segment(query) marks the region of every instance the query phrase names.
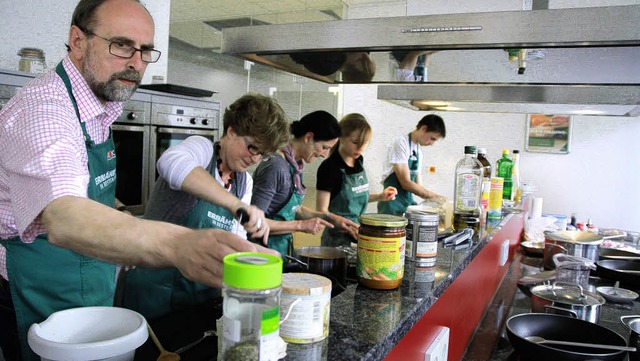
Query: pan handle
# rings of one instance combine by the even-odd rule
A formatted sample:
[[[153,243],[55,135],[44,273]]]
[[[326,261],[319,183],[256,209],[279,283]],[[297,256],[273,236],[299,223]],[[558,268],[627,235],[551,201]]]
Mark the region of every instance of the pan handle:
[[[630,319],[640,319],[640,315],[626,315],[624,316],[620,316],[620,321],[622,324],[628,331],[633,332],[634,332],[629,325],[630,322],[627,321]]]
[[[554,306],[550,305],[545,305],[545,313],[549,313],[548,310],[550,309],[555,311],[559,311],[562,314],[567,314],[575,318],[578,318],[577,312],[564,308]],[[555,314],[557,314],[558,313],[552,312],[550,313]]]
[[[292,256],[286,255],[285,254],[285,258],[286,258],[291,261],[295,262],[301,265],[304,269],[304,270],[308,270],[309,269],[309,265],[306,263]]]

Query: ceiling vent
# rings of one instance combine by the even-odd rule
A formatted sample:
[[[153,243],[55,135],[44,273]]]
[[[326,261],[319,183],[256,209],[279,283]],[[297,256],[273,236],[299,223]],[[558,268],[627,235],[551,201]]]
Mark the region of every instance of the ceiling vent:
[[[219,31],[225,28],[245,27],[249,26],[266,25],[270,25],[270,23],[253,18],[249,17],[241,17],[237,18],[224,19],[205,21],[204,23],[214,28]]]

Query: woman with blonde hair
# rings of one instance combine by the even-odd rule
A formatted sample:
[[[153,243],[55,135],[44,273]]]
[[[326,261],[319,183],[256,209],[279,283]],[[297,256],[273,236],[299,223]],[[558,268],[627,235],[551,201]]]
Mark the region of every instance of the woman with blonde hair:
[[[320,166],[317,173],[317,193],[316,210],[322,212],[330,212],[349,219],[357,223],[358,217],[366,211],[369,202],[394,200],[397,190],[393,187],[387,187],[380,193],[370,193],[368,180],[363,164],[363,153],[367,147],[372,136],[372,129],[364,116],[357,113],[352,113],[343,117],[340,122],[341,135],[331,154]],[[356,239],[347,234],[334,229],[326,228],[322,236],[321,242],[323,246],[335,246],[348,245]]]

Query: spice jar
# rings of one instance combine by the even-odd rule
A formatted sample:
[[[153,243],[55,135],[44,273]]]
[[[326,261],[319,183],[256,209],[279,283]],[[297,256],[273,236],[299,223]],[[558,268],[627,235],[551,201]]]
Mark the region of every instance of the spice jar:
[[[19,70],[24,72],[39,73],[43,73],[47,68],[45,60],[45,56],[43,50],[36,48],[21,48],[17,55],[21,57],[19,61]]]
[[[364,214],[359,217],[360,225],[358,237],[356,272],[359,283],[369,288],[386,290],[398,288],[402,281],[404,269],[406,235],[405,228],[408,220],[403,217],[385,214]]]
[[[274,361],[282,358],[286,345],[279,336],[279,309],[282,275],[282,259],[276,256],[259,253],[246,252],[227,255],[223,260],[223,289],[222,346],[221,354],[223,359],[228,361],[237,360],[267,360]]]

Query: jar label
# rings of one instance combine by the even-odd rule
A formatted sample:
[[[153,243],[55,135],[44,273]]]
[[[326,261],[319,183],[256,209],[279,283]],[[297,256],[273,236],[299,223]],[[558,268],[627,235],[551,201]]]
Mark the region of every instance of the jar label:
[[[360,234],[358,238],[357,269],[357,276],[366,279],[377,281],[386,281],[402,279],[404,269],[405,247],[406,237],[392,238],[386,238],[372,237]]]
[[[330,291],[320,295],[305,296],[297,295],[287,295],[283,293],[281,299],[281,307],[283,310],[281,318],[285,317],[284,313],[288,313],[286,320],[281,320],[280,331],[280,335],[285,341],[295,343],[308,343],[322,340],[328,336],[330,312],[330,299],[331,293]]]
[[[274,307],[276,308],[269,309],[262,312],[261,321],[261,335],[264,335],[279,331],[278,330],[279,324],[279,307]]]

